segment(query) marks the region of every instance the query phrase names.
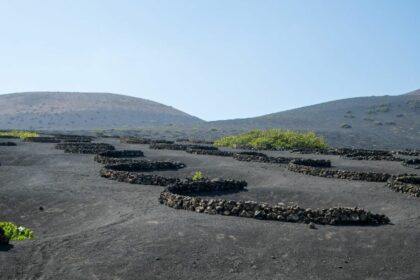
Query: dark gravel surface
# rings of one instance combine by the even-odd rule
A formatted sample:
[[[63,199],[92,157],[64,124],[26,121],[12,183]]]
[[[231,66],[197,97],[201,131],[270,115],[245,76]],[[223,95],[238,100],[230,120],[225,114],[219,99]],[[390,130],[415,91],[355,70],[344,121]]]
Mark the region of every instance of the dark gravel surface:
[[[114,145],[119,149],[142,149],[147,159],[179,161],[186,163],[187,167],[178,171],[163,171],[158,173],[180,177],[190,176],[197,170],[201,170],[206,176],[247,180],[249,191],[221,196],[226,198],[262,201],[273,203],[297,204],[303,207],[318,208],[337,206],[357,206],[373,212],[386,214],[391,220],[391,225],[374,227],[350,226],[317,226],[312,230],[307,225],[203,214],[169,208],[158,203],[158,196],[164,187],[127,184],[99,177],[100,164],[93,161],[93,155],[67,154],[55,149],[53,144],[21,143],[16,147],[0,147],[0,220],[14,222],[35,230],[36,240],[12,241],[13,248],[0,248],[0,279],[297,279],[420,279],[420,199],[391,191],[384,184],[313,177],[287,171],[284,165],[237,161],[231,158],[190,154],[183,151],[150,150],[147,145],[120,144],[112,139],[99,139]],[[301,155],[284,152],[270,152],[268,154],[331,159],[334,167],[345,169],[394,173],[420,173],[420,171],[402,166],[400,162],[356,161],[330,156]]]

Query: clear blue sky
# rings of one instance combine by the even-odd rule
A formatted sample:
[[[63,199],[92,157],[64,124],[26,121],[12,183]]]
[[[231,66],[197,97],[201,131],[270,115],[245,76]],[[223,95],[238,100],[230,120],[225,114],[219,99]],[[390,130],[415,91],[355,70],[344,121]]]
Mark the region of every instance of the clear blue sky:
[[[341,98],[368,95],[398,94],[420,88],[420,1],[363,0],[309,1],[276,1],[192,0],[188,1],[92,0],[66,1],[48,0],[0,0],[0,93],[28,91],[87,91],[120,93],[149,99],[167,104],[207,120],[255,116]]]

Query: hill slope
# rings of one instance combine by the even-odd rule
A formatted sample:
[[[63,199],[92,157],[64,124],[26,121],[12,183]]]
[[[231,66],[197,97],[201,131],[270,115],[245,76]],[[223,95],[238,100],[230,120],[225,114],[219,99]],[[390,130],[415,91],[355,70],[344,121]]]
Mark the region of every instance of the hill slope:
[[[211,126],[226,130],[235,129],[272,128],[280,128],[300,130],[309,130],[317,132],[323,135],[332,146],[346,146],[370,148],[420,148],[420,89],[403,95],[395,96],[379,96],[352,98],[334,101],[253,118],[229,120],[212,122]]]
[[[144,125],[157,124],[166,124],[170,123],[179,124],[189,124],[202,122],[201,120],[171,107],[155,102],[139,98],[107,93],[39,92],[28,92],[24,93],[19,93],[0,95],[0,129],[48,129],[87,130],[106,128],[137,128]]]

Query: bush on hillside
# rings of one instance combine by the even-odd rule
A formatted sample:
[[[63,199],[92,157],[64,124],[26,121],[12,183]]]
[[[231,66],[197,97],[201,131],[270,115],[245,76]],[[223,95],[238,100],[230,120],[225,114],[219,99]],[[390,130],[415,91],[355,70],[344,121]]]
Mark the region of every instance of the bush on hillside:
[[[214,144],[219,147],[243,148],[262,149],[274,149],[278,150],[283,149],[326,149],[328,146],[324,139],[313,132],[297,132],[289,130],[275,129],[269,129],[267,130],[254,130],[237,135],[224,137],[214,142]]]

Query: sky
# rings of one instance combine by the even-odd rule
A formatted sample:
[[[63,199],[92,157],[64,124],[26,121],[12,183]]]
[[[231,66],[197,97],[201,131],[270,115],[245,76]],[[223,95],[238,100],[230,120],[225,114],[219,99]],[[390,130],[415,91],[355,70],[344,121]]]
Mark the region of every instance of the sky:
[[[50,0],[0,0],[0,94],[29,91],[66,91],[119,93],[148,99],[166,104],[206,120],[213,120],[252,117],[338,99],[360,96],[401,94],[420,88],[420,1],[362,0],[312,0],[308,1],[292,0],[240,0],[152,0],[148,1],[134,0]]]

